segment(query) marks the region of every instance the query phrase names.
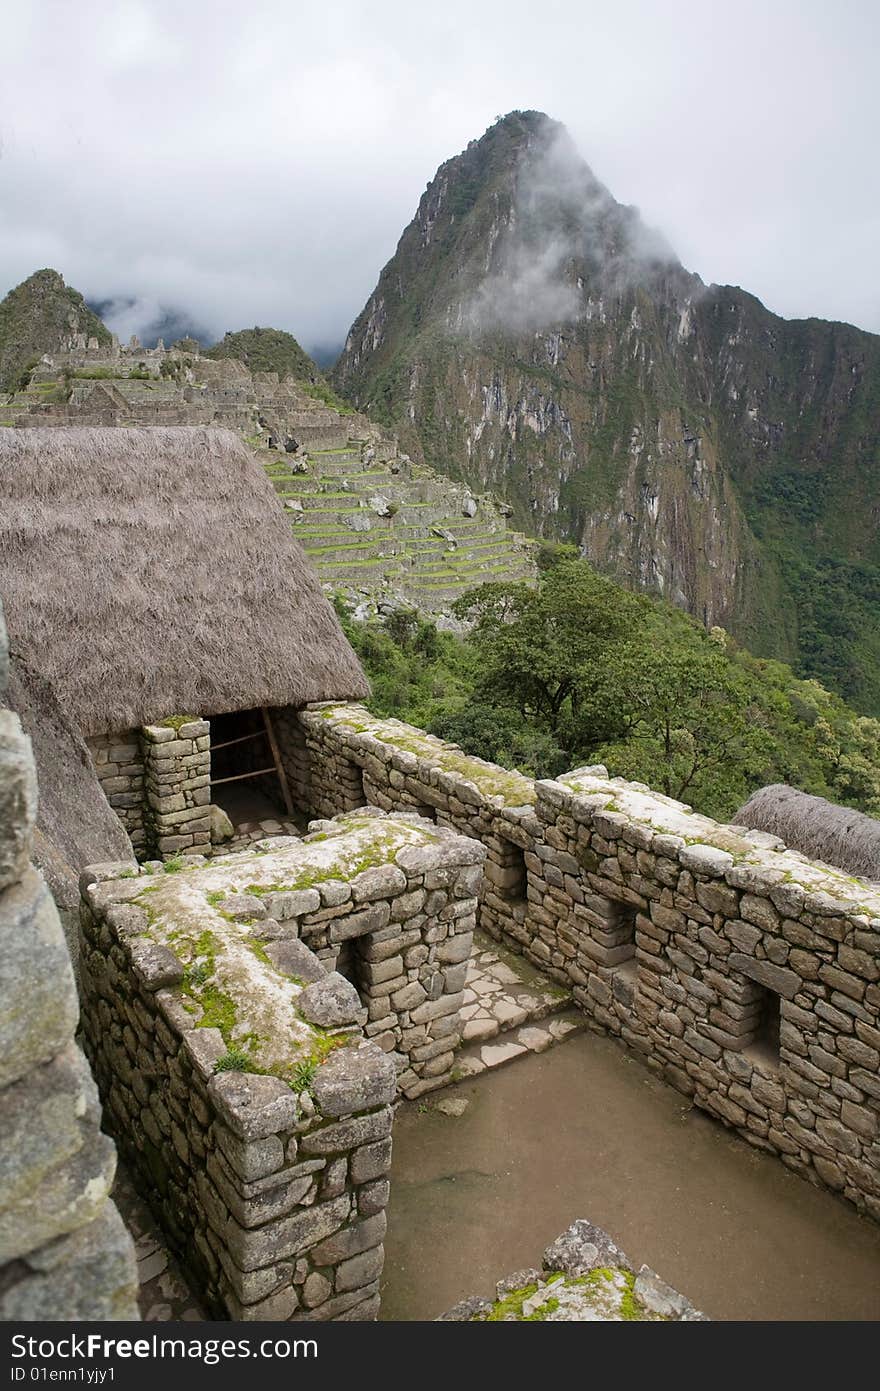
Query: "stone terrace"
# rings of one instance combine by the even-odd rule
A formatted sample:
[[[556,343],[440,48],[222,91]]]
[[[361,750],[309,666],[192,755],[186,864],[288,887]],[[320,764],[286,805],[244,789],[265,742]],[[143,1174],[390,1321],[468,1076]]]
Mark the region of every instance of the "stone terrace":
[[[353,440],[338,448],[311,451],[304,457],[268,451],[263,455],[267,472],[289,513],[294,531],[324,581],[356,598],[385,590],[427,611],[442,610],[467,589],[487,581],[531,578],[535,574],[531,548],[523,536],[509,530],[503,513],[489,497],[480,497],[400,455],[392,440]]]

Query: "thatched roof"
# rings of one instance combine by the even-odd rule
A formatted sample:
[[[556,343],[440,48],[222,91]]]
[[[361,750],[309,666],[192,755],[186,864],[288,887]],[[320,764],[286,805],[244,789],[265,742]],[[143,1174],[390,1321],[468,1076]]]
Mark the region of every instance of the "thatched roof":
[[[34,860],[43,871],[59,907],[73,910],[79,903],[78,873],[87,865],[104,861],[134,860],[131,844],[120,822],[103,795],[88,749],[60,706],[47,683],[15,657],[10,664],[8,686],[0,701],[16,712],[32,744],[38,779],[39,805],[36,836],[34,842]]]
[[[775,784],[758,790],[736,814],[731,823],[771,833],[779,837],[791,848],[803,854],[856,875],[876,880],[880,878],[880,821],[854,810],[837,805],[784,784]]]
[[[176,714],[210,715],[238,709],[364,697],[368,683],[260,465],[234,433],[223,429],[181,428],[83,428],[0,430],[0,592],[5,602],[10,648],[46,678],[83,735],[114,732]]]

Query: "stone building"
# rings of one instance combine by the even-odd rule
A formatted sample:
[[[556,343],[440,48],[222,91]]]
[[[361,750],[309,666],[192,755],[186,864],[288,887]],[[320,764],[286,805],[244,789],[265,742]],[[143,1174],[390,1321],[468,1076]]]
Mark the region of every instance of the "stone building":
[[[10,697],[33,735],[44,786],[43,845],[37,849],[58,880],[88,863],[132,853],[101,817],[95,777],[139,858],[210,849],[210,805],[219,788],[260,790],[283,812],[291,809],[274,714],[315,700],[366,695],[367,682],[314,573],[293,538],[269,482],[239,438],[225,431],[184,428],[0,431],[0,576],[17,676]],[[89,808],[85,824],[69,802],[71,785],[62,761],[79,769],[75,806]],[[206,718],[213,720],[214,758]]]

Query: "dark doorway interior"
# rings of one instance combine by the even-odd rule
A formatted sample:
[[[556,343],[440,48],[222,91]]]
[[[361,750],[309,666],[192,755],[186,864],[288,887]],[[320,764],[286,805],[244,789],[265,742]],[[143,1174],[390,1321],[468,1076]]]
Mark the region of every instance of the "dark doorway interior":
[[[271,723],[271,712],[254,709],[213,716],[211,720],[211,799],[225,810],[234,824],[249,820],[258,820],[268,815],[287,816],[291,814],[288,790],[279,766],[277,746],[273,747],[274,729]]]

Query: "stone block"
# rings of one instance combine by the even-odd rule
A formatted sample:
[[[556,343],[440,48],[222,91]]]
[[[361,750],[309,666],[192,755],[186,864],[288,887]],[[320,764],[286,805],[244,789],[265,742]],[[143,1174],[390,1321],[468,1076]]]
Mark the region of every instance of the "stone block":
[[[0,891],[19,880],[27,869],[37,812],[37,786],[30,741],[24,733],[17,715],[7,709],[0,709]]]
[[[301,993],[297,1002],[300,1015],[310,1023],[326,1028],[335,1028],[361,1021],[365,1015],[358,992],[350,982],[337,972],[333,972],[308,986]]]
[[[36,1069],[0,1093],[0,1131],[4,1141],[0,1157],[0,1263],[25,1254],[96,1219],[103,1208],[115,1170],[115,1150],[110,1140],[98,1132],[99,1112],[96,1090],[83,1055],[72,1044],[52,1062]]]
[[[61,1317],[73,1321],[130,1321],[140,1319],[137,1303],[138,1281],[133,1243],[114,1205],[107,1202],[96,1218],[71,1234],[57,1239],[33,1251],[7,1271],[0,1297],[0,1319],[7,1321],[55,1321]]]
[[[730,954],[729,961],[732,969],[775,992],[787,1000],[792,1000],[801,988],[801,978],[792,970],[774,965],[767,961],[759,960],[737,952]]]
[[[49,891],[38,872],[27,868],[21,882],[0,892],[0,1087],[8,1086],[36,1066],[47,1062],[63,1049],[73,1035],[78,1020],[79,1010],[73,973],[60,919]]]
[[[335,1118],[388,1105],[394,1099],[396,1092],[396,1074],[392,1060],[373,1043],[365,1043],[359,1047],[337,1048],[318,1069],[313,1082],[313,1090],[317,1105],[324,1116]]]

